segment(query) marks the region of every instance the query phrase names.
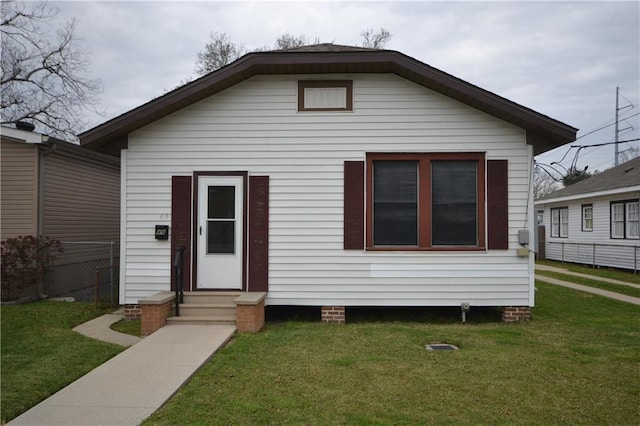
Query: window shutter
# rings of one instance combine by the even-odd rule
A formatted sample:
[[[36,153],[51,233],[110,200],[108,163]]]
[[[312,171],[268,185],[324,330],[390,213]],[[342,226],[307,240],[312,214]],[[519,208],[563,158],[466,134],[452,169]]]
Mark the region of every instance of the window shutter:
[[[269,259],[268,252],[269,218],[269,176],[249,176],[249,270],[248,291],[257,291],[268,292],[268,263]]]
[[[487,160],[487,198],[488,230],[488,249],[505,250],[509,248],[508,241],[508,160]]]
[[[190,291],[191,267],[191,250],[192,252],[191,237],[192,183],[192,176],[172,176],[171,198],[171,289],[175,292],[175,274],[173,266],[177,249],[182,246],[186,247],[184,255],[183,291]]]
[[[364,249],[364,161],[344,161],[344,249],[360,250]]]

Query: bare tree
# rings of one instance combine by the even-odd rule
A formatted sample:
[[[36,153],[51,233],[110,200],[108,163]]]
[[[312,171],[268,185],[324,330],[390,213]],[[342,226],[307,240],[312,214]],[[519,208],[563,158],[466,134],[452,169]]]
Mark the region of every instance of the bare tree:
[[[391,33],[386,29],[381,27],[379,31],[370,28],[366,29],[361,32],[361,36],[363,37],[362,47],[368,48],[379,49],[383,49],[392,37]]]
[[[243,45],[233,42],[226,33],[211,32],[210,36],[210,40],[205,46],[204,50],[197,53],[196,66],[195,74],[203,75],[220,68],[234,61],[246,53],[246,50]]]
[[[533,183],[534,199],[536,200],[546,196],[557,190],[561,187],[560,183],[553,177],[541,168],[537,166],[534,170],[534,179]]]
[[[238,44],[232,41],[226,33],[211,32],[210,36],[210,40],[205,46],[204,50],[197,53],[196,66],[195,73],[201,76],[205,74],[216,70],[234,61],[249,51],[247,51],[242,44]],[[317,38],[311,43],[305,35],[295,36],[287,32],[280,35],[277,39],[273,47],[266,45],[252,50],[249,52],[254,52],[274,50],[283,50],[295,48],[311,44],[317,44],[321,41]],[[379,32],[369,28],[361,32],[363,39],[363,47],[382,48],[391,39],[391,35],[385,28],[380,28]]]
[[[310,44],[315,44],[319,43],[319,39],[316,39],[313,43],[309,43],[305,35],[295,36],[292,35],[287,32],[280,35],[277,39],[273,50],[282,50],[294,48]]]
[[[69,140],[77,140],[76,134],[86,125],[84,114],[87,110],[95,111],[98,95],[102,92],[101,81],[88,78],[87,73],[89,63],[74,36],[75,20],[71,19],[60,24],[57,19],[58,9],[51,7],[45,2],[31,3],[25,4],[18,1],[2,0],[0,30],[2,52],[1,57],[2,75],[0,79],[0,94],[1,102],[0,115],[2,125],[25,120],[34,123],[38,131]]]

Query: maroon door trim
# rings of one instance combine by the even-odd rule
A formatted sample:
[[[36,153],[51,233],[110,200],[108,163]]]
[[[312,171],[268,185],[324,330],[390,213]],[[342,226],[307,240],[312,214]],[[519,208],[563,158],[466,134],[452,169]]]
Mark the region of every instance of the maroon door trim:
[[[183,291],[190,291],[191,287],[191,277],[190,273],[191,267],[191,208],[192,176],[172,176],[171,191],[171,226],[170,230],[171,240],[171,290],[175,292],[175,275],[173,267],[177,249],[182,246],[186,247],[184,255]]]

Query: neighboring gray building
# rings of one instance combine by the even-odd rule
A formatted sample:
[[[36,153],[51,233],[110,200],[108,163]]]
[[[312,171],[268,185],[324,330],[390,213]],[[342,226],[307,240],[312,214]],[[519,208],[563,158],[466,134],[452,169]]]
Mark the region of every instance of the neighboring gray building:
[[[118,158],[81,147],[81,146],[31,131],[1,126],[1,180],[0,239],[31,235],[48,237],[67,242],[114,242],[113,251],[117,257],[119,243],[120,193],[120,163]],[[72,252],[81,250],[83,258],[96,258],[95,244],[92,249],[68,247],[58,261],[58,265],[70,263],[72,257],[79,257]],[[44,289],[50,295],[57,295],[53,288]],[[87,277],[93,284],[96,280],[86,273]],[[62,266],[58,266],[56,274],[62,271]]]
[[[544,211],[543,222],[545,226],[545,259],[633,269],[640,267],[640,209],[639,205],[640,193],[640,158],[634,159],[555,192],[535,202],[536,211]]]

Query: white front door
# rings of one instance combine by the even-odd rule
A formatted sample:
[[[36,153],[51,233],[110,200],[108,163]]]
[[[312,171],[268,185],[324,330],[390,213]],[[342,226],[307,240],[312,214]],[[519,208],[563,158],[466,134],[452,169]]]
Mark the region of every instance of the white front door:
[[[198,224],[197,233],[198,243],[197,266],[197,289],[242,289],[243,239],[243,176],[199,176],[198,181]]]

